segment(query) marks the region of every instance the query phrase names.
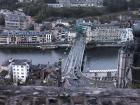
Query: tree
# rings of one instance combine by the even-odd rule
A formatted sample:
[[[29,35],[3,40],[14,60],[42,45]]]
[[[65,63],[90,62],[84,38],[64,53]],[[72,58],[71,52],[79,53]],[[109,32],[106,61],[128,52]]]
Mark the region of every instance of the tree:
[[[0,9],[6,9],[13,10],[18,8],[18,3],[17,5],[18,0],[0,0]],[[12,4],[12,5],[11,6],[11,4]]]
[[[46,3],[56,3],[56,0],[42,0]]]
[[[128,3],[129,7],[133,9],[138,8],[140,7],[140,0],[130,0]]]
[[[30,30],[34,30],[34,26],[35,25],[31,24],[28,29]]]
[[[5,19],[3,15],[0,15],[0,25],[5,25]]]
[[[119,11],[126,10],[128,6],[127,4],[127,0],[104,0],[104,4],[103,2],[104,6],[106,6],[107,10],[111,11],[109,12],[114,12]]]

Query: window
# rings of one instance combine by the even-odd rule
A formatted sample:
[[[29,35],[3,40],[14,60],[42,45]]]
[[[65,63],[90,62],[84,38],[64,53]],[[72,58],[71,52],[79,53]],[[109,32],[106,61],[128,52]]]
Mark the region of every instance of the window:
[[[24,78],[24,76],[20,76],[23,78]]]
[[[107,77],[111,77],[111,72],[107,72]]]

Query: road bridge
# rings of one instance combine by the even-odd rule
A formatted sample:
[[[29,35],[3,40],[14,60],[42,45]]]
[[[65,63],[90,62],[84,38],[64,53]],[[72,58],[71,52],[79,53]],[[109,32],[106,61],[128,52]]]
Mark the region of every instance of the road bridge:
[[[84,32],[83,34],[79,33],[77,38],[76,39],[76,40],[72,47],[68,56],[62,66],[62,76],[65,78],[78,79],[82,77],[83,76],[81,70],[83,59],[85,49],[86,43],[85,37],[84,36]]]

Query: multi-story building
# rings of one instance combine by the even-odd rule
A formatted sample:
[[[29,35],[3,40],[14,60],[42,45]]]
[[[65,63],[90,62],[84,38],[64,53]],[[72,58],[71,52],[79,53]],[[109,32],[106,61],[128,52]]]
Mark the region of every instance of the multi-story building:
[[[44,44],[51,43],[52,41],[52,33],[44,31],[43,32],[29,31],[23,31],[17,30],[19,31],[8,31],[0,33],[0,44]]]
[[[0,44],[9,44],[9,37],[4,33],[2,34],[0,34]]]
[[[57,0],[57,2],[65,7],[70,7],[70,3],[72,3],[70,1],[72,0]]]
[[[122,43],[127,41],[131,41],[134,40],[134,36],[131,28],[128,28],[124,29],[124,30],[121,35],[121,41]]]
[[[26,60],[14,59],[10,61],[11,63],[10,62],[11,68],[11,69],[13,80],[16,84],[18,82],[22,83],[26,82],[27,78],[29,74],[30,64],[31,66],[31,61]]]
[[[31,2],[36,0],[18,0],[18,2]]]
[[[68,37],[67,38],[68,42],[73,42],[75,40],[76,36],[76,32],[72,31],[69,31],[68,33]]]
[[[29,28],[30,25],[32,21],[30,20],[32,20],[30,16],[26,16],[23,12],[15,11],[14,12],[10,12],[6,14],[5,15],[5,27],[8,29],[15,29],[13,30],[18,29],[24,30],[28,28]]]
[[[57,0],[59,3],[60,4],[64,5],[64,7],[90,7],[95,6],[96,7],[103,6],[103,0]]]
[[[57,8],[61,8],[65,6],[62,4],[56,3],[58,4],[50,4],[49,2],[48,7]]]
[[[63,32],[59,32],[58,35],[58,41],[63,42],[67,42],[68,33],[65,31]]]
[[[98,43],[105,43],[103,44],[107,43],[110,44],[108,43],[112,44],[110,43],[118,44],[128,41],[132,41],[133,39],[133,34],[131,29],[129,28],[120,28],[116,26],[108,26],[108,24],[105,28],[105,26],[97,27],[95,29],[91,30],[91,28],[87,29],[86,33],[87,37],[87,42],[94,41]]]

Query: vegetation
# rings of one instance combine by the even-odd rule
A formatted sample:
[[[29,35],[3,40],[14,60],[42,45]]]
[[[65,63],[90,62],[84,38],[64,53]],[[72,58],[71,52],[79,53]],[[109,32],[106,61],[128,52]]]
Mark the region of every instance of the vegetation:
[[[13,10],[19,8],[19,7],[23,9],[25,13],[29,15],[34,17],[36,21],[37,22],[41,22],[43,20],[47,19],[49,17],[66,17],[77,18],[86,17],[97,16],[109,13],[121,11],[129,9],[135,9],[140,7],[140,0],[104,0],[104,3],[103,3],[105,7],[99,8],[92,7],[90,8],[79,8],[81,7],[75,8],[61,8],[57,9],[53,8],[49,8],[47,5],[47,3],[56,3],[56,0],[39,0],[36,2],[21,3],[17,3],[18,0],[0,0],[0,9],[4,8],[7,9]]]
[[[3,15],[0,15],[0,25],[4,25],[5,24],[5,20]]]
[[[7,9],[12,10],[17,9],[19,5],[17,4],[18,0],[0,0],[0,9]]]
[[[130,0],[129,4],[128,2],[128,7],[132,9],[139,8],[140,8],[140,0]]]
[[[47,4],[37,3],[39,4],[34,3],[36,4],[31,3],[33,4],[23,4],[26,6],[23,6],[23,11],[24,9],[25,13],[31,16],[34,16],[36,20],[36,22],[42,22],[40,21],[44,20],[49,17],[56,17],[69,18],[67,17],[77,18],[89,16],[94,16],[101,15],[105,12],[103,8],[102,9],[100,8],[93,8],[95,7],[87,8],[61,8],[57,9],[53,8],[49,8],[48,9]]]
[[[104,6],[106,6],[107,10],[111,12],[122,11],[127,9],[128,8],[127,3],[127,1],[125,0],[104,0]]]

